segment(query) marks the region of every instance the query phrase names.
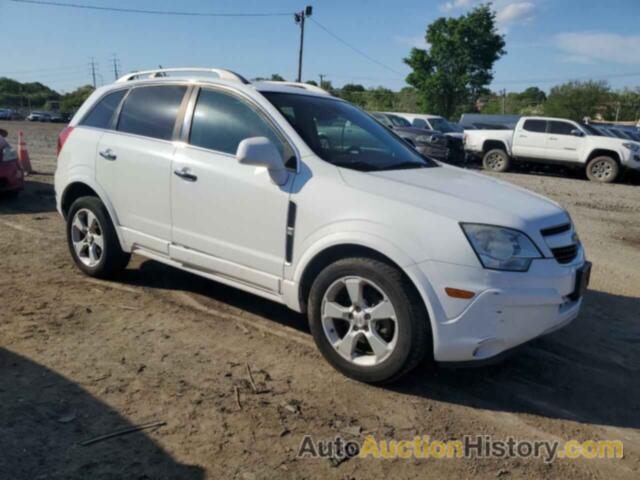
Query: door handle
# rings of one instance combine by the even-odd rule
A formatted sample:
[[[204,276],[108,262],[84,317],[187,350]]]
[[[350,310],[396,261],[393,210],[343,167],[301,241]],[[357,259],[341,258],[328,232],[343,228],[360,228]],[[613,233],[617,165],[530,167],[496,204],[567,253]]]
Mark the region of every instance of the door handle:
[[[555,137],[550,137],[549,140],[552,141],[556,141],[559,140]]]
[[[174,173],[177,176],[187,181],[193,182],[197,181],[197,176],[191,173],[190,169],[186,167],[183,168],[179,170],[175,170]]]
[[[100,150],[99,155],[105,159],[111,161],[113,161],[117,159],[117,157],[114,152],[110,149],[106,149],[106,150],[101,151]]]

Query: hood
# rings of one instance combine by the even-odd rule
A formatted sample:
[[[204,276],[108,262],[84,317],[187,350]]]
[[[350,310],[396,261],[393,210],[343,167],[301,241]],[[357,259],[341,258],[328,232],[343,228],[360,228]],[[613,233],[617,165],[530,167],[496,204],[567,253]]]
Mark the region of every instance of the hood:
[[[459,222],[482,223],[503,226],[538,233],[540,229],[565,223],[570,220],[567,213],[556,203],[542,196],[511,184],[485,175],[446,165],[430,168],[410,169],[375,172],[362,172],[340,168],[341,173],[346,183],[352,187],[401,202]]]
[[[458,139],[461,140],[463,140],[464,136],[464,134],[459,132],[449,132],[444,134],[445,136]]]

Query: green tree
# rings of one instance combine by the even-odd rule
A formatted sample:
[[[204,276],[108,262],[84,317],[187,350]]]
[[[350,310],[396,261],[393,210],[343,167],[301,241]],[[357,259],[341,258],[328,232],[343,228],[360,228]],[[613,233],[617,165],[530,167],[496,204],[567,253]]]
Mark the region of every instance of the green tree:
[[[582,82],[578,81],[572,81],[556,86],[551,89],[544,107],[544,111],[545,115],[582,121],[586,117],[593,117],[600,113],[607,110],[608,105],[612,99],[611,91],[607,82],[603,81],[591,81]]]
[[[93,92],[94,88],[90,85],[86,85],[78,88],[74,91],[64,95],[61,98],[60,105],[60,109],[62,112],[69,113],[75,112]]]
[[[425,39],[430,46],[429,50],[413,48],[404,62],[414,70],[407,76],[407,82],[419,91],[421,107],[424,111],[445,116],[450,118],[464,110],[475,110],[475,103],[480,95],[487,93],[487,87],[493,79],[492,69],[495,62],[506,53],[504,38],[497,32],[495,12],[491,10],[490,5],[482,5],[457,18],[439,18],[428,26]]]

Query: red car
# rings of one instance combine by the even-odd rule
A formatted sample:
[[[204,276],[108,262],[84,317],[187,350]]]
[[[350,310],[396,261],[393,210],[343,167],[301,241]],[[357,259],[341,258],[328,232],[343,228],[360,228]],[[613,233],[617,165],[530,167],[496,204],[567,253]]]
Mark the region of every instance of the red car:
[[[0,194],[17,195],[24,187],[24,172],[18,160],[16,151],[10,147],[6,147],[3,149],[0,148]]]

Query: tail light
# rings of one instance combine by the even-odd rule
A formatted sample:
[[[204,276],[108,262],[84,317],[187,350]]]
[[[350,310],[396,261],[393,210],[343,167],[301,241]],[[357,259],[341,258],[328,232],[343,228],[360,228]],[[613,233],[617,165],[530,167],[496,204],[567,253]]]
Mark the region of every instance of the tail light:
[[[63,147],[69,136],[72,132],[73,131],[73,127],[68,127],[64,128],[59,135],[57,143],[57,155],[59,156],[60,153]]]

